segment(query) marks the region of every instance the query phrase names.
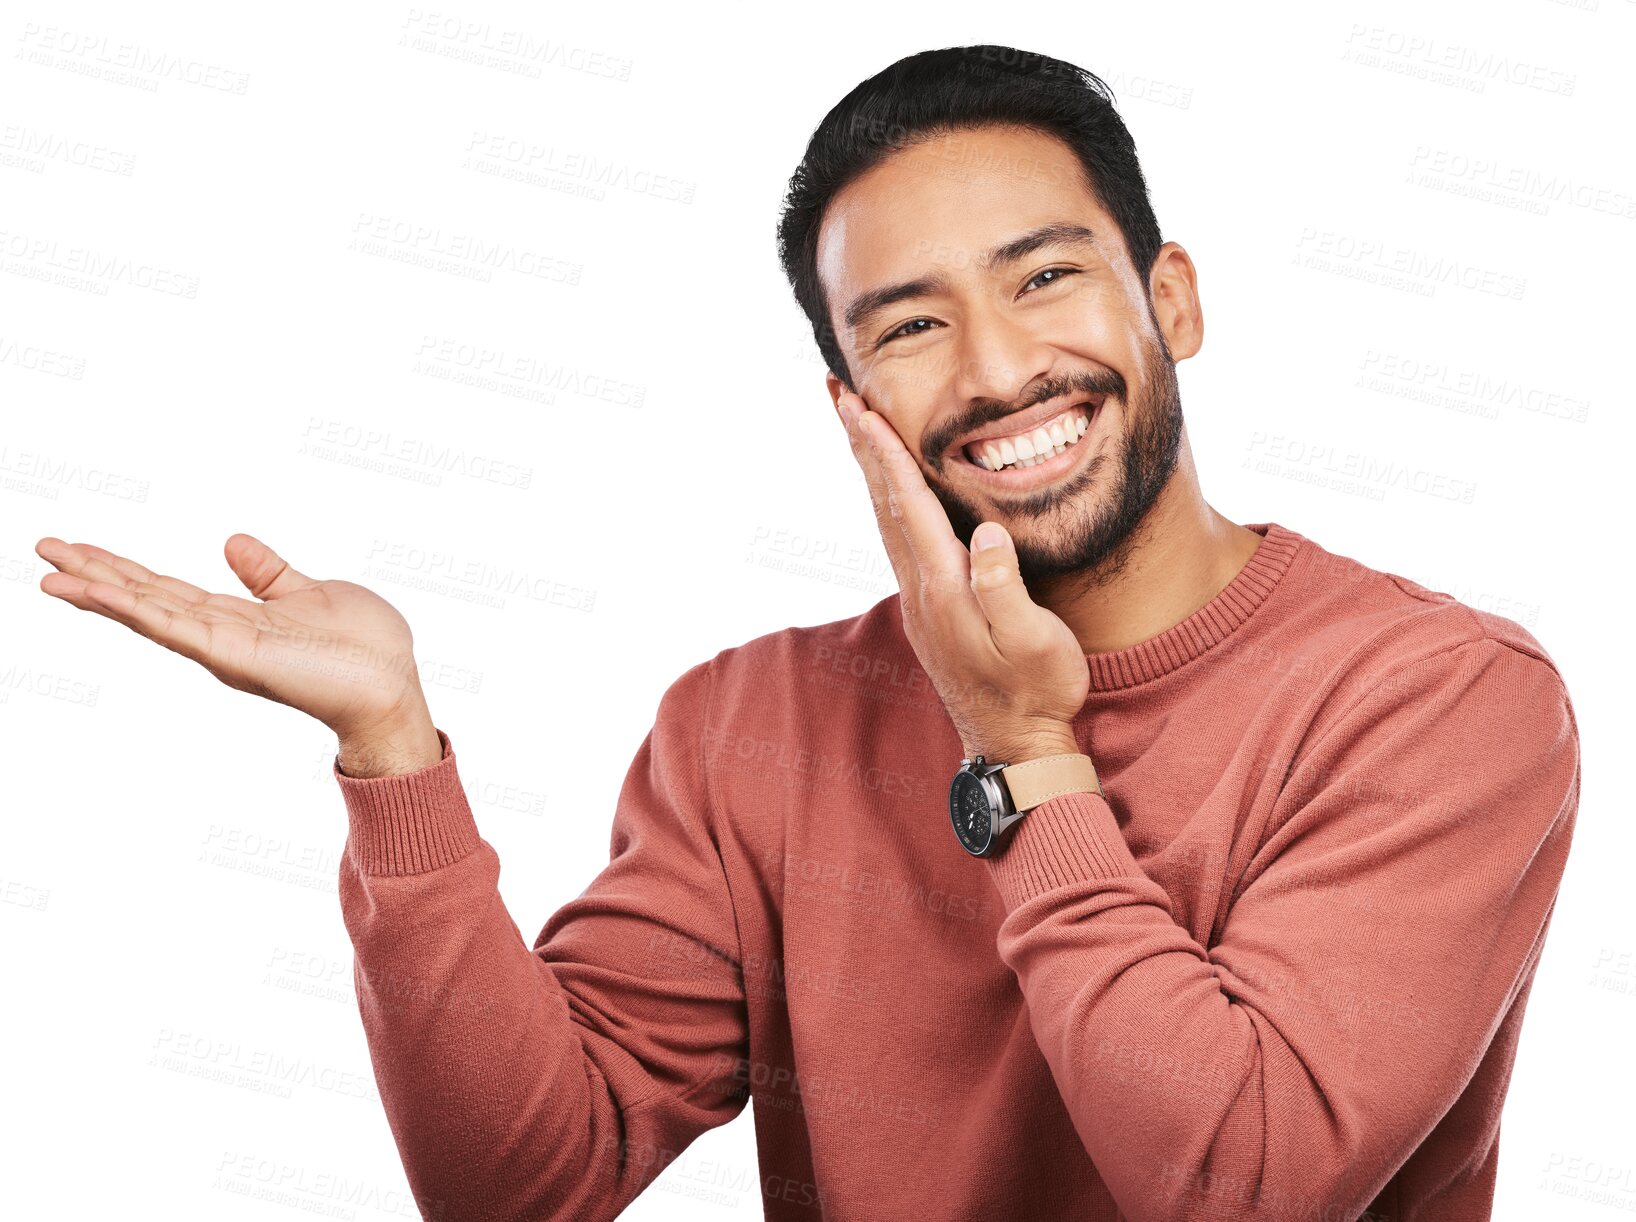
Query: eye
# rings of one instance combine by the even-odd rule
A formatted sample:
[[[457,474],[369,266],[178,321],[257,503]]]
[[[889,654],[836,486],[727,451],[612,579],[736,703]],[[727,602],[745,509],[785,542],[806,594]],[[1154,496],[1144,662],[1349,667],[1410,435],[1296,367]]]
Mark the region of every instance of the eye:
[[[1038,283],[1043,287],[1056,283],[1065,278],[1079,273],[1079,269],[1068,267],[1054,267],[1045,269],[1035,274],[1025,285],[1024,292],[1030,291],[1030,287]],[[1053,279],[1047,280],[1043,279],[1049,276]]]
[[[897,338],[916,335],[925,334],[925,329],[916,329],[912,330],[909,328],[919,328],[919,324],[928,324],[932,326],[942,326],[929,318],[916,318],[905,323],[884,335],[877,345],[877,349]]]

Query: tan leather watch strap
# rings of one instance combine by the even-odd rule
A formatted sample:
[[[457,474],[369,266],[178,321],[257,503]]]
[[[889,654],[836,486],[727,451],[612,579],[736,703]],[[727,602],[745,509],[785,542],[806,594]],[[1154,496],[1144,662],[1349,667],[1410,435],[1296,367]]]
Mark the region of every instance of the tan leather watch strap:
[[[1000,771],[1015,809],[1020,812],[1029,810],[1050,798],[1073,792],[1089,792],[1104,796],[1093,762],[1087,754],[1072,753],[1042,757],[1006,766]]]

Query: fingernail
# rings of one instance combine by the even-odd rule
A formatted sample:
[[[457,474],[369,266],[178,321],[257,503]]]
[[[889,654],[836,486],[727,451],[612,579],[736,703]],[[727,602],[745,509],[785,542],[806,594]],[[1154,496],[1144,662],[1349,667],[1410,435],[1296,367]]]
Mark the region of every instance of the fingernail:
[[[985,522],[978,526],[974,532],[972,550],[975,552],[1000,547],[1004,539],[1004,531],[997,523]]]

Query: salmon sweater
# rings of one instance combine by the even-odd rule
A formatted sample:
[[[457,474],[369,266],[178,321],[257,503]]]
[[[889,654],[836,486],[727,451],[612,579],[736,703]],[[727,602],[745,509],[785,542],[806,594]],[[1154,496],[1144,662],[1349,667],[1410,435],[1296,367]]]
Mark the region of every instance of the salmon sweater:
[[[895,593],[850,619],[770,633],[701,661],[668,683],[611,811],[610,863],[526,941],[496,891],[501,862],[475,822],[445,729],[442,761],[402,775],[337,779],[349,821],[339,898],[355,952],[355,986],[380,1094],[413,1192],[428,1218],[497,1220],[612,1219],[700,1134],[752,1105],[766,1218],[836,1222],[987,1219],[1094,1222],[1252,1219],[1473,1222],[1490,1217],[1504,1095],[1575,824],[1580,770],[1575,715],[1554,662],[1520,625],[1336,553],[1277,523],[1259,523],[1262,542],[1229,584],[1183,621],[1134,647],[1087,655],[1091,694],[1072,725],[1106,792],[1055,796],[1024,817],[997,859],[971,858],[956,842],[945,804],[961,743],[904,633]]]

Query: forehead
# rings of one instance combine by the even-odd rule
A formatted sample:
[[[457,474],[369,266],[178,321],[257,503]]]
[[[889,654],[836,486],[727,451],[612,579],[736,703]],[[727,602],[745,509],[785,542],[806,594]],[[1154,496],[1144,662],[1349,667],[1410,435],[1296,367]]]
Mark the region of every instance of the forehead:
[[[1040,225],[1074,218],[1096,231],[1104,249],[1120,247],[1115,227],[1091,194],[1080,163],[1068,145],[1055,136],[1027,127],[991,125],[945,133],[894,153],[843,188],[827,207],[817,241],[816,266],[835,323],[853,296],[881,284],[939,270],[955,277],[975,271],[976,258],[995,244]]]

